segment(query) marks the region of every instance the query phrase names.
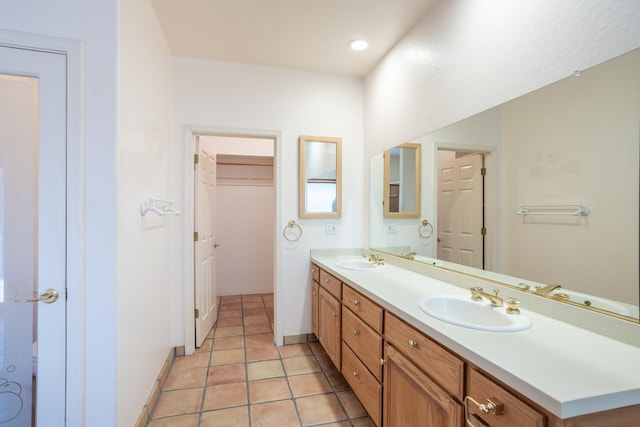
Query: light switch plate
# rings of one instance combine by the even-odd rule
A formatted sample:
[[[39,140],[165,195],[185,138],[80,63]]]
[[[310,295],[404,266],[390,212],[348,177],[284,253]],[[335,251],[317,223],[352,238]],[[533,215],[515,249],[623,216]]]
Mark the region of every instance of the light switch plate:
[[[337,225],[334,223],[328,223],[326,224],[325,233],[327,235],[335,235],[337,230]]]
[[[385,224],[386,233],[389,234],[396,234],[397,232],[397,224],[392,222]]]

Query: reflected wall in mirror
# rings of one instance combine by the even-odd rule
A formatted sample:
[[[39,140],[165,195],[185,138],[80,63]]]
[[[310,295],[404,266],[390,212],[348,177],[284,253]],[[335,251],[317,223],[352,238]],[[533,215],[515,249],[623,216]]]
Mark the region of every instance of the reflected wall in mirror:
[[[341,216],[341,138],[332,137],[300,136],[299,143],[299,216],[303,218],[324,218]]]
[[[384,156],[384,216],[388,218],[414,218],[420,216],[421,184],[421,144],[405,143],[385,151]]]
[[[371,159],[371,178],[370,247],[398,254],[415,254],[415,259],[487,279],[586,308],[593,308],[637,322],[639,317],[640,291],[639,272],[640,50],[636,50],[432,133],[412,140],[422,145],[422,164],[429,165],[423,172],[422,216],[430,219],[436,231],[431,239],[420,239],[415,232],[419,219],[399,223],[394,233],[389,233],[385,218],[375,204],[382,196],[375,181],[383,176],[381,153]],[[437,236],[441,232],[444,215],[437,197],[438,152],[444,149],[484,153],[486,162],[484,224],[487,229],[484,239],[485,268],[472,268],[460,261],[452,262],[438,259],[439,247]],[[588,215],[575,214],[581,204],[590,210]],[[521,205],[530,206],[529,214],[522,215]]]

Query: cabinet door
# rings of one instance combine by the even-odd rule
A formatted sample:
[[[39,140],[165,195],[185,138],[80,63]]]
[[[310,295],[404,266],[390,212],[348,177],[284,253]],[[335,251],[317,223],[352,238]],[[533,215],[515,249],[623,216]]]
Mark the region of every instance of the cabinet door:
[[[341,303],[326,290],[321,286],[319,291],[318,318],[318,338],[330,358],[338,369],[341,369]]]
[[[318,314],[319,306],[318,308],[319,300],[319,286],[316,282],[312,282],[312,317],[311,321],[312,325],[312,331],[317,337],[319,336],[318,329]]]
[[[384,427],[426,426],[435,427],[459,427],[463,425],[463,407],[446,392],[392,347],[385,344],[385,353],[383,403]]]

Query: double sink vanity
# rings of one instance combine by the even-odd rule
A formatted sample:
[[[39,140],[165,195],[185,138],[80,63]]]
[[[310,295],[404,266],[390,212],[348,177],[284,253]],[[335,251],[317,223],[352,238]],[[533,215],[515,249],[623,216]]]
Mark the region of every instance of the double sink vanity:
[[[525,292],[453,273],[449,281],[437,267],[416,263],[370,251],[352,250],[311,250],[312,330],[335,365],[342,373],[377,426],[580,426],[640,426],[640,347],[549,316]]]

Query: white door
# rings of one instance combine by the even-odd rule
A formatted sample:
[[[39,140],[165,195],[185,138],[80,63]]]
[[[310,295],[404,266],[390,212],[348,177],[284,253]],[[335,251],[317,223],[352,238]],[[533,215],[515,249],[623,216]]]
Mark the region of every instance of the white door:
[[[483,178],[481,172],[483,165],[483,154],[474,154],[461,157],[438,161],[438,258],[444,260],[478,268],[483,268]]]
[[[199,137],[196,137],[196,151],[198,155],[198,160],[195,164],[195,217],[194,221],[197,238],[194,249],[195,257],[195,303],[196,313],[195,317],[196,345],[199,348],[216,321],[217,313],[216,270],[216,260],[215,256],[217,247],[215,229],[216,220],[215,216],[216,186],[216,156],[200,145]]]
[[[0,47],[0,417],[0,426],[61,426],[65,425],[66,285],[66,59],[65,55],[4,47]],[[41,302],[27,301],[59,292],[59,298]],[[35,415],[32,409],[35,398]]]

